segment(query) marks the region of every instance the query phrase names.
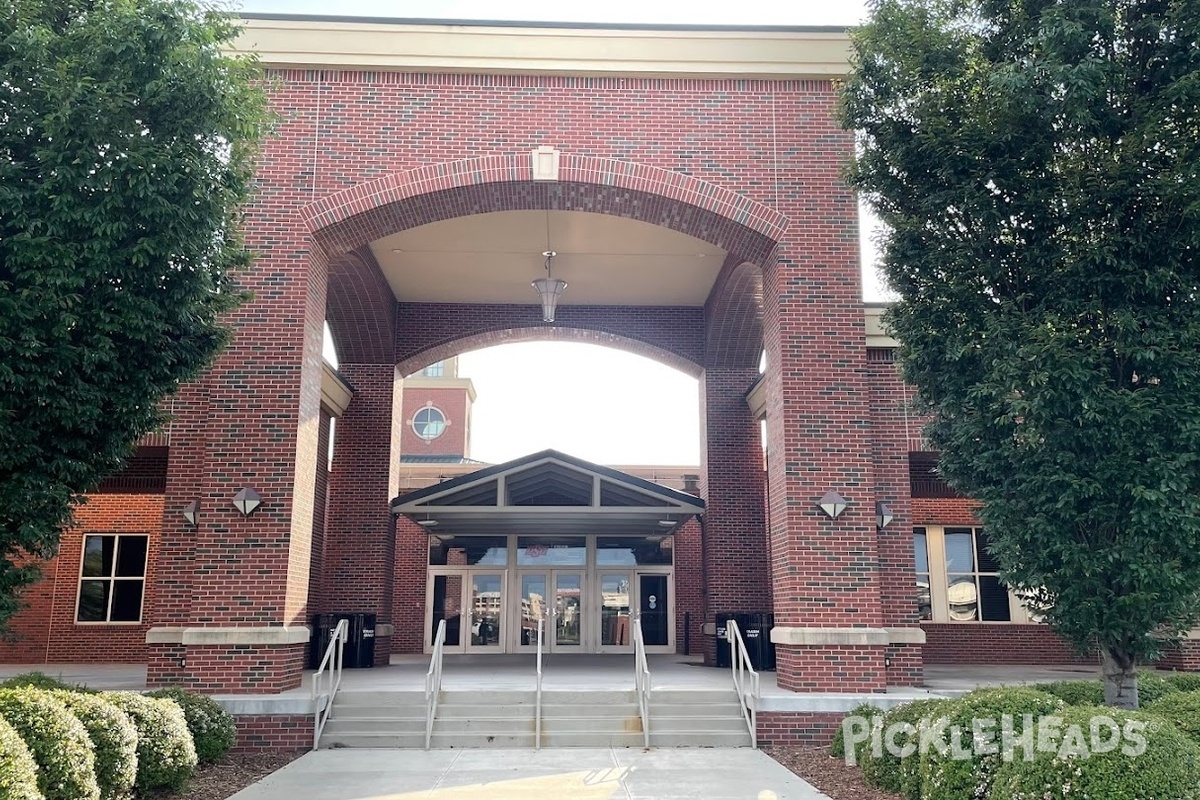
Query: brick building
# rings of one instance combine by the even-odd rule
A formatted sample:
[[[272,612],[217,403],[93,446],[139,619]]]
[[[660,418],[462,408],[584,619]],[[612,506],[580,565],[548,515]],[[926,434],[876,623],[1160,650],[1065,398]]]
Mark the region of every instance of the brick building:
[[[672,527],[674,628],[669,647],[714,652],[714,613],[773,610],[780,686],[800,692],[870,692],[921,683],[923,663],[1061,663],[1075,658],[998,583],[969,501],[955,496],[930,473],[937,456],[924,451],[875,308],[862,302],[856,200],[839,176],[854,139],[835,124],[836,80],[848,67],[844,30],[430,23],[252,15],[238,47],[258,53],[267,70],[279,129],[266,143],[245,230],[259,258],[241,281],[255,298],[231,316],[237,336],[206,377],[173,397],[168,429],[146,440],[127,469],[90,497],[15,624],[18,641],[0,644],[6,662],[145,661],[150,683],[265,695],[299,685],[313,613],[347,609],[379,615],[377,658],[427,649],[432,599],[431,528],[388,505],[423,481],[399,453],[424,456],[453,478],[478,468],[465,459],[471,391],[426,397],[412,407],[422,376],[404,390],[400,379],[487,344],[538,339],[596,342],[648,356],[699,379],[702,463],[686,485],[683,472],[661,477],[667,503],[695,493],[704,507]],[[554,277],[567,281],[554,322],[545,322],[529,282],[545,275],[549,250]],[[657,491],[620,476],[571,463],[544,478],[569,484],[571,469],[647,499]],[[327,321],[339,356],[336,372],[320,356]],[[489,648],[520,647],[514,635]],[[245,514],[234,499],[259,502]]]

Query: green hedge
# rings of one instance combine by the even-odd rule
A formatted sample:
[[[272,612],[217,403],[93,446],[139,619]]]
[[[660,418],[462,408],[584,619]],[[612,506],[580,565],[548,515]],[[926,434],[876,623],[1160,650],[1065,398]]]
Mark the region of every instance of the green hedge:
[[[846,717],[860,717],[868,719],[872,719],[877,716],[881,716],[885,712],[877,707],[868,703],[862,703],[849,711]],[[836,758],[844,758],[846,754],[845,749],[844,726],[840,723],[835,732],[830,748],[831,755]],[[856,748],[860,751],[868,743],[865,743]],[[856,763],[862,759],[856,756]]]
[[[1072,706],[1087,705],[1104,705],[1104,691],[1103,684],[1098,680],[1071,680],[1038,685],[1034,688],[1058,698],[1068,705]]]
[[[1002,729],[1008,724],[1014,736],[1020,737],[1027,714],[1033,721],[1060,712],[1065,706],[1061,700],[1033,688],[1015,687],[979,689],[954,700],[944,713],[950,719],[945,734],[933,738],[938,745],[922,748],[920,755],[921,787],[919,796],[924,800],[962,800],[966,798],[986,797],[996,772],[1001,765]],[[972,758],[955,757],[955,744],[961,752],[971,752]],[[975,739],[975,725],[979,725],[980,740]],[[943,743],[949,748],[944,753],[939,744]],[[996,748],[996,753],[980,752]]]
[[[103,697],[95,694],[59,690],[52,694],[72,711],[86,728],[94,749],[96,775],[102,800],[122,800],[130,796],[136,780],[138,763],[137,756],[138,736],[136,727],[126,713]]]
[[[0,798],[7,800],[42,800],[43,796],[38,789],[38,767],[28,748],[18,732],[0,715]]]
[[[136,787],[139,794],[150,794],[157,791],[176,791],[183,788],[192,774],[197,763],[195,748],[182,711],[178,704],[168,699],[148,697],[130,692],[108,692],[101,695],[127,714],[137,729],[138,737],[137,755],[138,759]]]
[[[47,800],[99,800],[100,793],[97,781],[93,748],[86,729],[77,717],[49,692],[32,688],[0,689],[0,713],[21,736],[38,766],[38,787]]]
[[[1194,742],[1200,745],[1200,691],[1171,692],[1170,693],[1147,705],[1144,710],[1169,720],[1180,731]]]
[[[1105,800],[1199,800],[1200,748],[1172,726],[1154,715],[1137,712],[1126,712],[1106,707],[1071,707],[1060,714],[1066,726],[1078,725],[1081,738],[1072,740],[1087,747],[1087,758],[1071,752],[1064,743],[1074,737],[1060,736],[1060,750],[1053,752],[1037,752],[1031,764],[1018,759],[1001,765],[994,778],[989,800],[1078,800],[1082,798],[1101,798]],[[1092,718],[1111,718],[1123,731],[1130,722],[1144,724],[1145,751],[1134,756],[1123,750],[1134,742],[1126,737],[1119,746],[1108,752],[1090,749]]]
[[[864,748],[861,759],[864,779],[870,784],[885,791],[898,792],[903,791],[906,770],[911,770],[919,778],[918,759],[914,757],[901,758],[895,755],[885,746],[877,752],[873,746]],[[946,714],[951,701],[943,699],[930,699],[910,702],[887,711],[880,720],[883,729],[887,730],[890,726],[905,723],[917,727],[924,718],[936,718]],[[915,744],[918,740],[915,735],[911,737],[898,737],[896,743],[900,748],[911,742]],[[913,797],[919,800],[919,794]]]
[[[199,763],[204,764],[215,763],[232,748],[236,740],[236,728],[233,716],[227,712],[212,698],[178,688],[169,688],[149,693],[149,696],[173,700],[181,707],[193,740]]]
[[[0,688],[34,688],[46,690],[60,690],[81,691],[86,690],[82,686],[71,684],[37,671],[32,671],[14,676],[0,683]]]
[[[1166,680],[1179,691],[1184,692],[1200,691],[1200,673],[1188,672],[1174,672],[1166,675]]]

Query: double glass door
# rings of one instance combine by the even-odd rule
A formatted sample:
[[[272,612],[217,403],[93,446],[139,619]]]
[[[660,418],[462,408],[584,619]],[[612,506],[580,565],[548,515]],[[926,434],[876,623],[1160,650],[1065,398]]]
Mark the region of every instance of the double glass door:
[[[444,619],[446,623],[445,649],[458,651],[503,652],[506,633],[505,573],[501,571],[469,570],[450,572],[430,572],[428,606],[431,611],[432,622],[427,641],[432,645],[439,623]]]
[[[563,570],[529,571],[519,572],[521,589],[519,615],[520,640],[517,644],[518,649],[536,649],[539,619],[544,620],[544,632],[543,651],[548,652],[584,652],[584,596],[586,572],[582,570]]]

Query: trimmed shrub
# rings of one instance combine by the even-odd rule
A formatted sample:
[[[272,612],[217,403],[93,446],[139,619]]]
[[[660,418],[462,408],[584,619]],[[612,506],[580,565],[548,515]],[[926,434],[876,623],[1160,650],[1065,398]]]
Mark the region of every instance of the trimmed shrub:
[[[96,775],[102,800],[123,800],[131,795],[137,774],[137,729],[127,714],[99,695],[75,692],[59,691],[53,695],[71,710],[86,728],[94,749]]]
[[[215,763],[232,748],[236,740],[236,728],[234,718],[210,697],[178,688],[169,688],[148,693],[152,697],[166,698],[176,702],[181,707],[194,743],[199,763],[204,764]]]
[[[1175,693],[1181,690],[1166,675],[1149,670],[1138,670],[1138,686],[1139,706],[1145,706],[1152,703],[1169,694]]]
[[[1153,715],[1098,706],[1066,708],[1062,713],[1063,731],[1053,747],[1035,753],[1031,763],[1016,759],[1001,765],[995,776],[989,800],[1076,800],[1080,798],[1102,798],[1106,800],[1198,800],[1200,796],[1197,779],[1200,774],[1200,748],[1167,722]],[[1112,720],[1122,734],[1141,725],[1145,752],[1136,753],[1137,739],[1124,735],[1108,750],[1094,746],[1092,728],[1097,720]],[[1109,742],[1117,736],[1102,723],[1099,727],[1101,742]]]
[[[840,723],[835,732],[830,748],[831,757],[839,758],[845,758],[846,754],[845,747],[844,726]],[[881,709],[868,703],[862,703],[852,709],[847,713],[846,717],[861,717],[869,719],[880,716],[884,713]],[[865,743],[856,748],[860,751],[865,745]]]
[[[869,784],[886,791],[901,792],[904,778],[902,770],[911,769],[916,771],[918,760],[915,756],[902,759],[890,752],[886,742],[877,753],[872,741],[871,746],[863,748],[860,761],[864,778]],[[877,719],[883,731],[891,726],[906,723],[915,731],[923,718],[934,718],[943,716],[952,701],[944,699],[931,699],[909,702],[888,711]],[[910,743],[915,745],[919,739],[915,733],[911,736],[897,737],[896,746],[903,747]]]
[[[0,796],[6,800],[42,800],[43,796],[39,791],[37,781],[38,767],[28,748],[18,732],[0,715]]]
[[[1103,684],[1098,680],[1070,680],[1038,685],[1030,687],[1057,697],[1069,706],[1094,705],[1104,705],[1104,693]]]
[[[162,698],[153,698],[130,692],[108,692],[100,695],[126,713],[136,727],[138,736],[136,789],[138,793],[144,795],[159,791],[177,791],[185,786],[192,774],[197,763],[196,752],[181,708],[173,701]]]
[[[1003,730],[1018,738],[1025,729],[1026,715],[1034,721],[1061,711],[1065,707],[1062,700],[1032,688],[1018,687],[1001,687],[976,690],[954,701],[946,710],[949,726],[933,739],[934,745],[920,752],[921,788],[919,796],[924,800],[961,800],[965,798],[986,797],[992,781],[1002,761]],[[955,757],[955,750],[970,753],[970,758]],[[994,748],[997,753],[987,752]]]
[[[70,690],[74,691],[83,690],[81,686],[70,684],[40,672],[35,671],[17,675],[0,683],[0,688],[33,688],[47,690]]]
[[[1145,706],[1145,710],[1168,720],[1185,735],[1194,742],[1200,745],[1200,691],[1190,691],[1188,692],[1172,692]]]
[[[1200,673],[1188,672],[1173,672],[1165,676],[1166,680],[1173,686],[1181,692],[1187,692],[1200,691]]]
[[[100,795],[96,777],[93,747],[85,728],[78,718],[49,692],[32,688],[0,689],[0,713],[23,739],[38,767],[38,788],[47,800],[99,800]]]

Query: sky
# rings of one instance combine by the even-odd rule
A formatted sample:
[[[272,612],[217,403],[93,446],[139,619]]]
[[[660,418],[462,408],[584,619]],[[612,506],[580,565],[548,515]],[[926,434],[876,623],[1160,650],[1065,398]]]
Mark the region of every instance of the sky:
[[[497,463],[550,447],[587,460],[612,465],[699,465],[699,383],[687,375],[646,358],[599,346],[558,342],[532,342],[499,346],[461,355],[460,375],[473,379],[477,396],[472,418],[472,458]],[[337,15],[438,19],[679,24],[854,25],[866,14],[862,0],[760,0],[750,3],[607,0],[601,3],[570,3],[535,0],[343,0],[336,5]],[[243,0],[242,11],[329,15],[329,0]],[[873,221],[863,218],[864,299],[871,301],[888,299],[874,267]]]

